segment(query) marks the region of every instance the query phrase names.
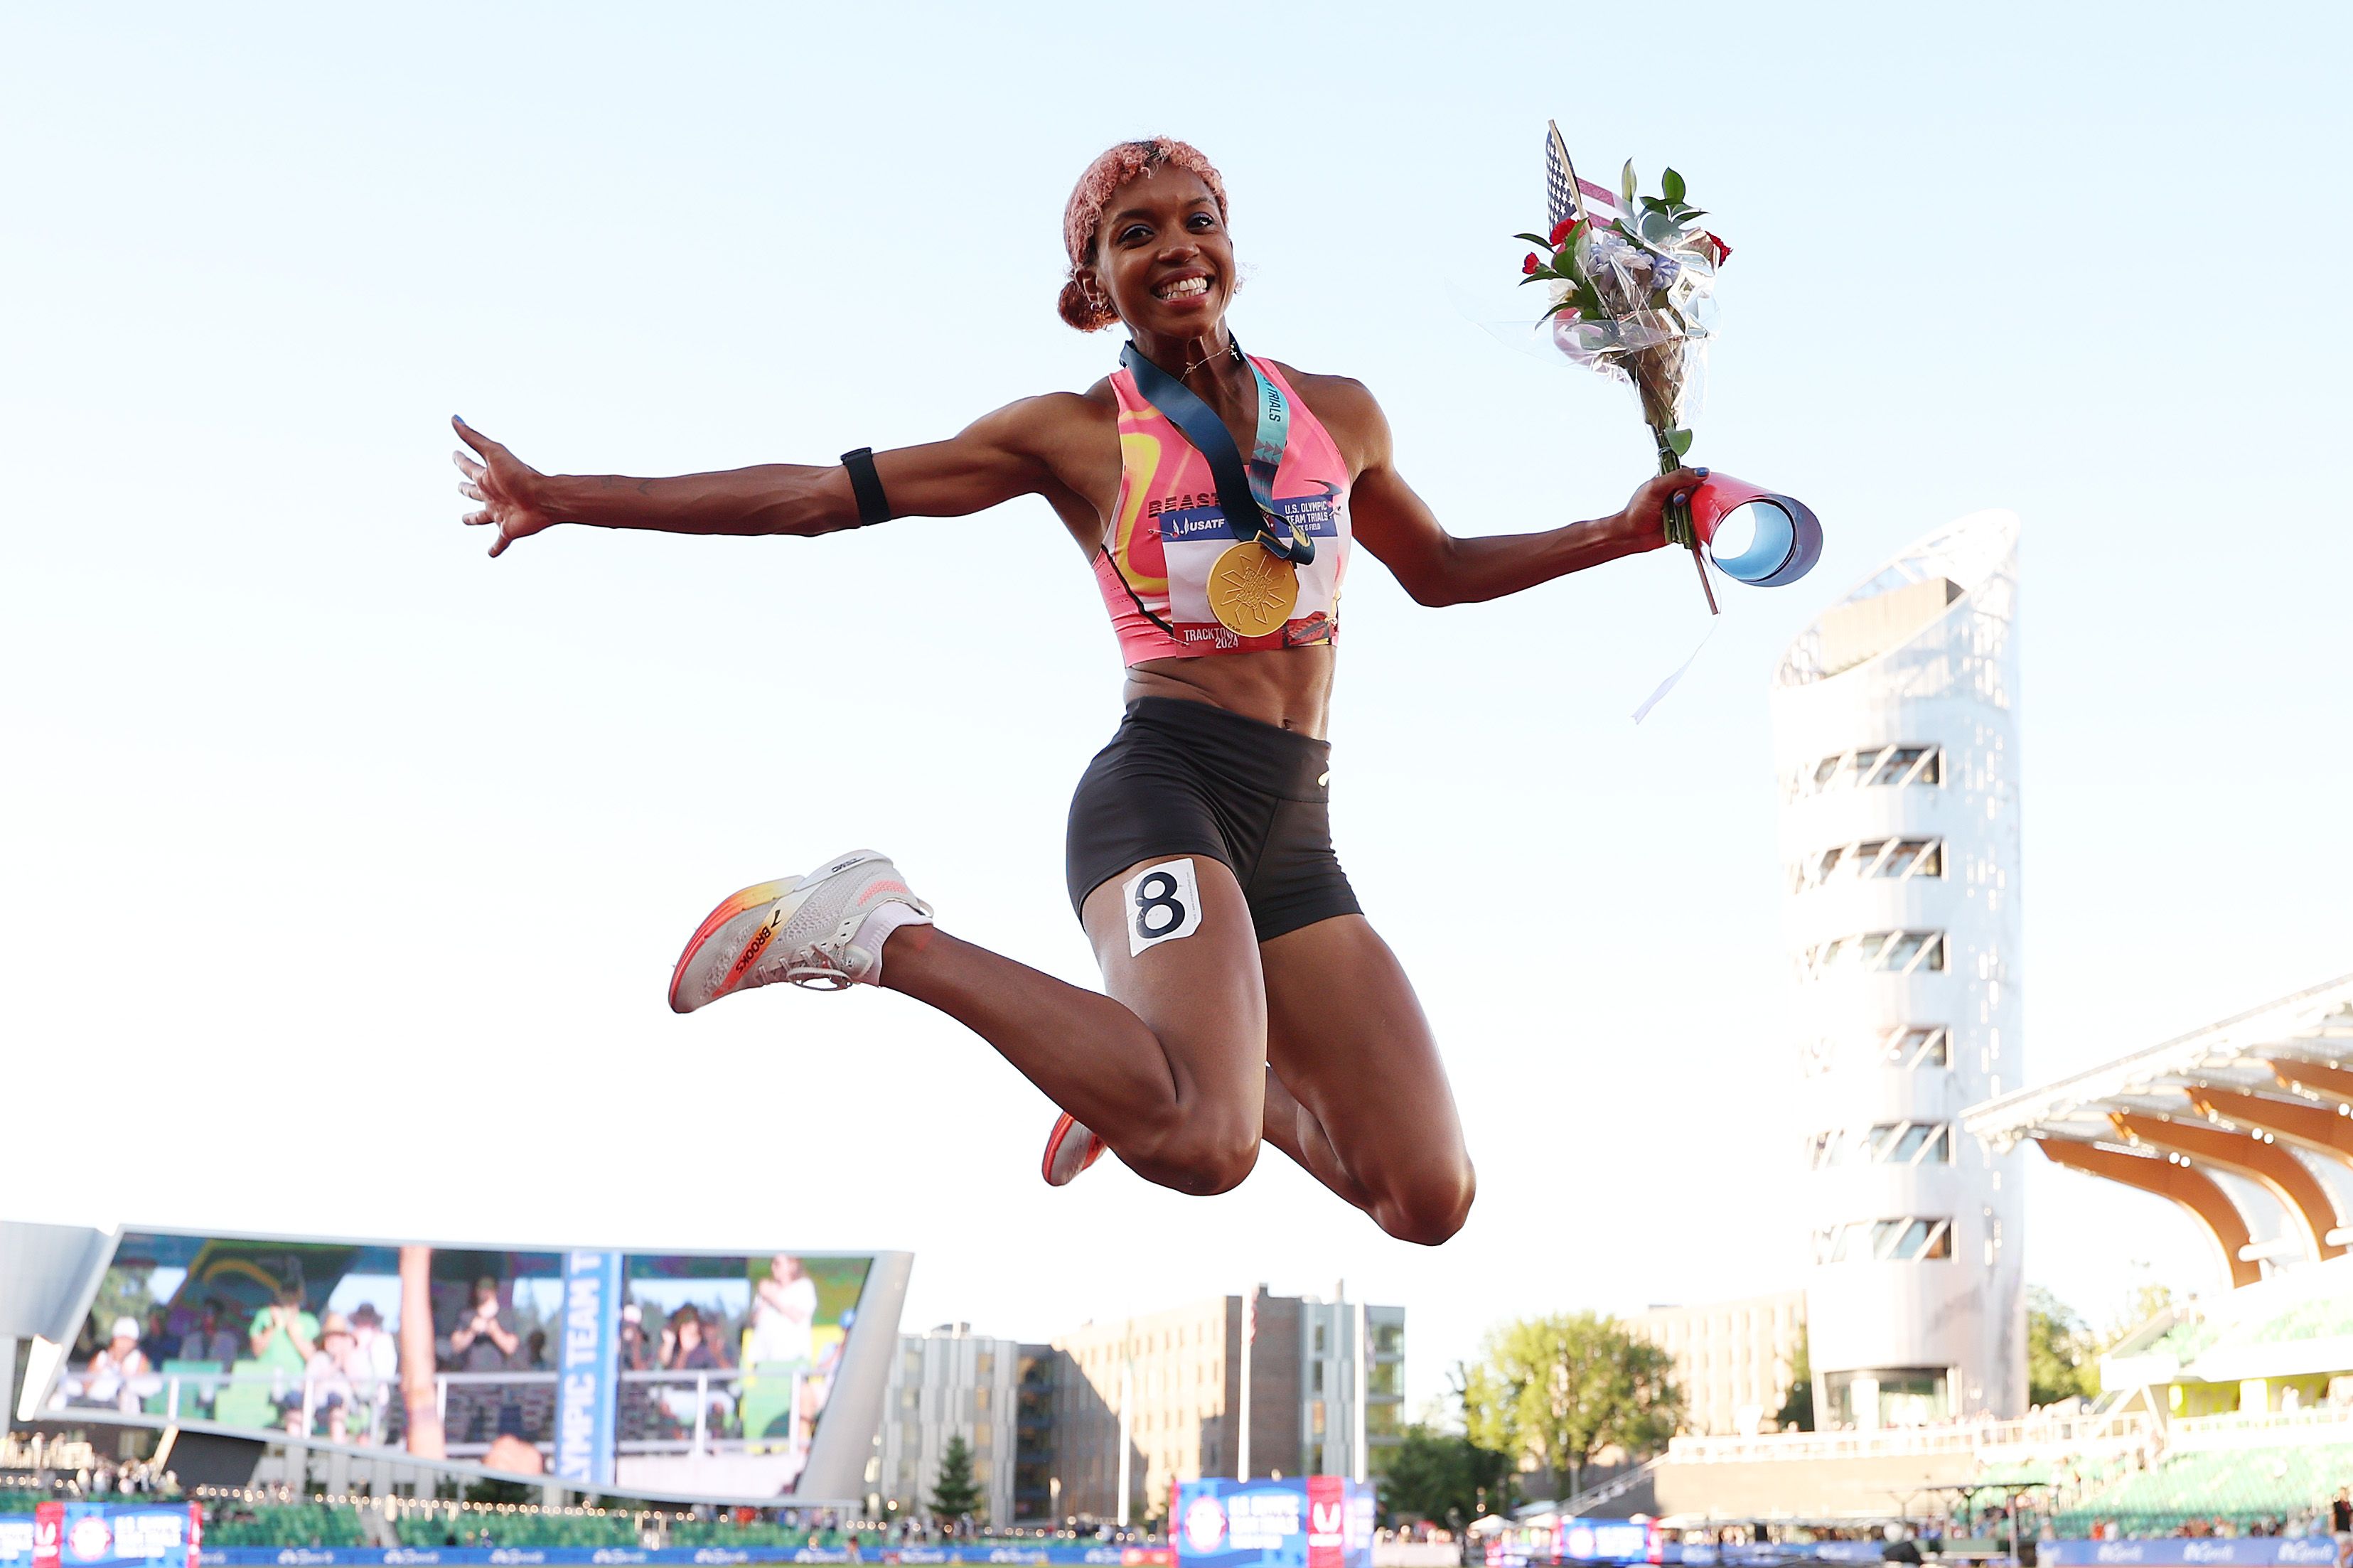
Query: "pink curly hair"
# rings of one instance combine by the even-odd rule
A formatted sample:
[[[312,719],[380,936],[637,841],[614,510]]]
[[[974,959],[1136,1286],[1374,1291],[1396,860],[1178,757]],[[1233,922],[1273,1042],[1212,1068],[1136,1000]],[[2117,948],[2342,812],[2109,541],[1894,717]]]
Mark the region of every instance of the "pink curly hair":
[[[1115,144],[1092,161],[1078,180],[1066,206],[1063,229],[1071,274],[1058,298],[1058,311],[1066,323],[1082,331],[1097,331],[1119,320],[1107,297],[1089,291],[1078,278],[1079,269],[1091,262],[1105,207],[1114,192],[1130,180],[1166,165],[1194,173],[1206,184],[1217,204],[1221,220],[1228,216],[1228,199],[1220,174],[1206,156],[1189,143],[1171,138],[1156,137]]]

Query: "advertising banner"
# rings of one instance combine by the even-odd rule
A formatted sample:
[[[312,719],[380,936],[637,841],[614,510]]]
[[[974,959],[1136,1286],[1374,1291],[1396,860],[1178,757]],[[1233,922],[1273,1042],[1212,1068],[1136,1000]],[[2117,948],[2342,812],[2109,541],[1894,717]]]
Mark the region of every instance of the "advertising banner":
[[[51,1500],[38,1504],[34,1516],[29,1568],[122,1568],[134,1563],[149,1568],[196,1568],[201,1537],[201,1514],[197,1504],[130,1505]]]
[[[622,1256],[617,1252],[575,1251],[565,1254],[558,1392],[553,1468],[558,1479],[586,1487],[608,1488],[613,1479],[614,1433],[617,1388],[617,1332]]]
[[[1647,1521],[1572,1519],[1562,1521],[1557,1530],[1557,1553],[1564,1561],[1577,1563],[1637,1563],[1650,1561],[1651,1551],[1651,1528]]]
[[[1063,1544],[1039,1545],[986,1543],[964,1547],[864,1548],[854,1556],[848,1547],[798,1547],[766,1545],[746,1548],[704,1547],[659,1549],[469,1547],[408,1548],[297,1548],[238,1547],[206,1551],[205,1568],[624,1568],[628,1565],[695,1565],[705,1568],[768,1563],[839,1564],[960,1564],[1002,1568],[1168,1568],[1172,1553],[1165,1548]]]
[[[1275,1480],[1212,1479],[1181,1483],[1176,1488],[1175,1543],[1179,1568],[1371,1568],[1375,1494],[1371,1487],[1332,1475]]]
[[[2040,1548],[2040,1561],[2058,1568],[2336,1568],[2340,1557],[2337,1541],[2330,1536],[2227,1538],[2198,1537],[2043,1542]]]

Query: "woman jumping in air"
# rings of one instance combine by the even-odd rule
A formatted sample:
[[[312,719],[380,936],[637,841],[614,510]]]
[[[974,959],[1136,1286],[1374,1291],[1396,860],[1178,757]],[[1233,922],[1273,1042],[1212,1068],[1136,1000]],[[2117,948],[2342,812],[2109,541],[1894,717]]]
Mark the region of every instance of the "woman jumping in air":
[[[861,850],[734,894],[701,925],[676,965],[670,1002],[680,1013],[779,979],[819,986],[882,984],[940,1009],[978,1033],[1063,1110],[1045,1150],[1045,1179],[1062,1185],[1109,1149],[1145,1179],[1196,1194],[1232,1189],[1270,1142],[1397,1237],[1436,1246],[1464,1223],[1475,1184],[1439,1053],[1406,974],[1361,912],[1329,839],[1327,726],[1341,584],[1351,545],[1360,542],[1426,606],[1489,600],[1663,543],[1662,507],[1705,471],[1650,479],[1618,514],[1516,537],[1451,537],[1397,471],[1387,419],[1365,386],[1241,353],[1223,321],[1237,279],[1221,177],[1189,144],[1161,138],[1113,146],[1087,168],[1067,205],[1061,318],[1082,331],[1123,323],[1132,337],[1116,371],[1087,391],[1027,398],[987,416],[950,440],[812,466],[779,465],[651,480],[543,475],[459,421],[469,522],[497,530],[491,553],[560,522],[707,534],[825,534],[902,516],[962,517],[1029,494],[1045,497],[1091,565],[1127,664],[1125,718],[1081,779],[1068,819],[1070,897],[1098,958],[1107,995],[1080,989],[943,931],[887,858]]]

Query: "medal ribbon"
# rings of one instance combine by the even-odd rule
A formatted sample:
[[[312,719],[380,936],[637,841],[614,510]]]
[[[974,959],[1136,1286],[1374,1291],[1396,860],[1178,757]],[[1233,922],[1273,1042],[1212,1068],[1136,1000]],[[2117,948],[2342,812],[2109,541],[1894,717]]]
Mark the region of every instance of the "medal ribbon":
[[[1175,426],[1209,463],[1227,524],[1237,540],[1255,541],[1274,555],[1298,565],[1313,562],[1315,542],[1291,523],[1277,508],[1271,489],[1287,443],[1289,423],[1287,400],[1253,360],[1233,349],[1250,367],[1259,388],[1259,414],[1252,454],[1246,467],[1224,421],[1197,394],[1143,355],[1131,340],[1122,350],[1121,364],[1130,372],[1143,397]]]

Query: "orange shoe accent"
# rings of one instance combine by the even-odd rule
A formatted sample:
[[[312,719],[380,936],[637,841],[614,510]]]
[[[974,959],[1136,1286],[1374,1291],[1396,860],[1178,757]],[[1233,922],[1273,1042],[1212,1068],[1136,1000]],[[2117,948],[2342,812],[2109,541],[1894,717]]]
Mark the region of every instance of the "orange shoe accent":
[[[1078,1123],[1071,1114],[1064,1112],[1059,1118],[1050,1136],[1041,1164],[1041,1175],[1050,1186],[1066,1185],[1099,1160],[1107,1147],[1100,1137]],[[1058,1181],[1055,1174],[1056,1158],[1073,1131],[1085,1137],[1089,1145],[1083,1157],[1077,1165]]]

